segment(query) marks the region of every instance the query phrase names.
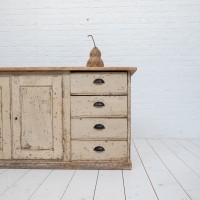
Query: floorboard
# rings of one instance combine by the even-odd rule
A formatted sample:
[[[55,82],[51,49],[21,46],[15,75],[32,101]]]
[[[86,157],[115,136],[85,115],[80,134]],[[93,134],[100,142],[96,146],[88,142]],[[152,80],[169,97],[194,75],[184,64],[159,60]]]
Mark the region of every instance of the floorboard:
[[[156,200],[158,199],[149,179],[147,174],[145,170],[138,154],[134,145],[132,145],[131,157],[133,162],[133,170],[124,170],[123,172],[124,182],[125,188],[126,200],[146,200],[144,199],[152,200]]]
[[[0,175],[4,173],[7,169],[0,169]]]
[[[17,200],[15,199],[25,200],[29,199],[34,192],[41,184],[45,179],[51,172],[53,170],[30,170],[18,181],[7,190],[1,197],[1,199],[6,200]]]
[[[60,200],[63,196],[67,188],[70,181],[73,176],[75,171],[73,170],[54,170],[51,173],[42,184],[34,193],[31,197],[30,200],[46,200],[44,199],[51,200]]]
[[[189,141],[190,141],[194,144],[198,146],[200,146],[200,139],[189,139]]]
[[[176,141],[189,151],[194,155],[200,159],[200,146],[196,145],[195,145],[190,141],[186,139],[177,139]]]
[[[94,199],[95,200],[125,200],[125,197],[122,174],[122,170],[100,170],[99,172],[98,179],[95,192]]]
[[[184,190],[188,195],[191,199],[200,199],[200,189],[199,191],[200,185],[200,178],[181,160],[160,140],[156,139],[150,139],[148,141],[156,153],[171,173],[176,178],[177,182],[181,185]]]
[[[62,199],[63,200],[92,200],[94,195],[95,188],[98,174],[98,171],[96,170],[77,170],[73,178]],[[77,193],[77,189],[78,187],[78,191]]]
[[[188,200],[190,199],[183,189],[174,177],[169,171],[160,159],[146,140],[142,139],[139,139],[135,140],[136,147],[143,162],[145,168],[148,174],[159,199],[160,200]]]
[[[171,140],[164,139],[166,140],[162,140],[168,147],[169,148],[186,164],[188,166],[200,177],[200,159],[198,158],[185,148],[177,142],[175,140],[169,139]]]
[[[4,172],[4,173],[0,175],[0,200],[2,199],[1,197],[3,194],[5,192],[13,185],[23,177],[29,170],[25,169],[27,170],[21,169],[9,169]]]

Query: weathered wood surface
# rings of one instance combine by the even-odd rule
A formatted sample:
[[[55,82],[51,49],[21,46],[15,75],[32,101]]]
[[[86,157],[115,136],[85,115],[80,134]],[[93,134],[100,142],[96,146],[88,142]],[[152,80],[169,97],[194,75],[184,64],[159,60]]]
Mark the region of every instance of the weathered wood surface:
[[[103,169],[110,169],[115,170],[126,169],[130,169],[133,167],[132,166],[131,162],[126,161],[126,163],[124,160],[114,161],[99,161],[101,162],[93,161],[76,161],[70,162],[66,161],[48,160],[37,160],[30,159],[26,160],[5,160],[1,162],[0,163],[0,169],[3,168],[7,168],[20,169],[18,168],[27,169],[33,168],[38,169]]]
[[[71,76],[71,94],[74,95],[127,95],[127,73],[119,72],[101,72],[89,73],[85,73],[81,72],[83,73],[72,73]],[[102,83],[95,83],[95,81],[102,81]]]
[[[22,76],[18,76],[12,77],[12,94],[13,122],[13,157],[19,159],[61,159],[63,150],[62,149],[62,81],[62,77],[50,75],[51,76],[29,75],[24,75]]]
[[[130,140],[131,136],[130,121],[130,105],[131,101],[130,90],[130,85],[131,75],[137,68],[112,68],[106,67],[102,69],[78,67],[79,68],[60,68],[55,67],[51,68],[0,68],[1,77],[0,78],[0,132],[5,129],[7,134],[0,134],[0,168],[6,167],[13,168],[51,168],[82,169],[131,169],[130,152]],[[94,85],[93,81],[98,78],[103,79],[104,84],[100,84]],[[101,146],[105,149],[102,153],[94,151],[95,146]],[[94,126],[98,124],[104,124],[104,129],[95,129]],[[97,102],[103,102],[104,106],[93,106]],[[10,128],[12,131],[12,138],[11,133]]]
[[[10,159],[11,157],[11,137],[10,118],[10,85],[9,81],[10,81],[9,77],[6,77],[0,76],[0,159]]]
[[[132,135],[131,132],[131,75],[129,71],[127,85],[128,89],[127,104],[127,113],[128,111],[127,118],[128,119],[127,128],[128,129],[127,132],[128,136],[127,141],[128,143],[127,148],[128,154],[128,158],[131,159],[131,135]]]
[[[70,95],[70,74],[69,72],[65,72],[65,73],[63,76],[63,92],[62,90],[63,96],[63,103],[62,107],[63,115],[63,143],[64,153],[63,158],[65,161],[69,161],[71,149],[70,147],[71,143],[71,121],[70,108],[71,110],[70,103],[71,100]]]
[[[71,151],[71,160],[73,161],[77,160],[78,161],[90,160],[91,161],[97,160],[96,161],[102,160],[109,161],[118,160],[122,160],[126,161],[127,159],[127,142],[125,141],[82,141],[72,140],[71,145],[72,150]],[[103,147],[105,151],[99,152],[94,151],[94,148],[98,146]]]
[[[73,139],[77,139],[82,140],[80,139],[87,140],[117,140],[121,139],[123,140],[127,140],[127,119],[125,118],[78,118],[76,119],[72,119],[71,122],[71,138]],[[101,129],[95,129],[95,126],[99,126],[97,125],[101,125],[104,127]]]
[[[127,117],[127,96],[71,96],[71,116],[74,117]],[[105,105],[101,107],[96,107],[93,105],[97,102],[101,102]]]
[[[124,71],[131,72],[131,74],[136,73],[134,72],[138,69],[135,67],[100,67],[102,68],[98,67],[66,67],[62,66],[64,67],[0,67],[0,72],[7,72],[14,71],[12,72],[25,71],[73,71],[87,71],[85,72],[92,71],[119,71],[123,72]]]

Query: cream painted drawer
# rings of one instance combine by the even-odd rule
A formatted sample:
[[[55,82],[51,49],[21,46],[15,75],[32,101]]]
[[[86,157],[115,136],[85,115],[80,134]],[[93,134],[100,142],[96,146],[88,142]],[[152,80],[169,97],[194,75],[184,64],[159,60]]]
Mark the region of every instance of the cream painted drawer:
[[[127,96],[71,96],[71,117],[77,117],[75,116],[82,117],[88,117],[86,116],[93,117],[104,117],[109,116],[122,117],[126,117],[127,115]]]
[[[90,161],[96,160],[100,161],[103,160],[108,161],[117,160],[122,161],[127,159],[127,142],[125,141],[76,141],[72,140],[71,145],[71,160],[76,161]]]
[[[88,139],[95,140],[104,139],[108,140],[109,139],[114,140],[123,139],[127,139],[127,119],[125,118],[79,118],[77,119],[72,119],[71,122],[71,138],[74,139]]]
[[[94,73],[72,73],[71,76],[71,94],[80,95],[116,95],[121,94],[126,95],[127,93],[127,73],[125,72],[96,72]]]

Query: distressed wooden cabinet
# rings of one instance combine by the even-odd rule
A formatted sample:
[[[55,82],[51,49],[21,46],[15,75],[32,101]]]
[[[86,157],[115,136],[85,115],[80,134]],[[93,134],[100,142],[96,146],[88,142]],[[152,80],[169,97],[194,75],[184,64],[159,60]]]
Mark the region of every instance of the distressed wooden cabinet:
[[[106,67],[102,68],[70,67],[52,67],[48,68],[0,68],[0,167],[19,168],[49,168],[104,169],[131,169],[130,155],[131,129],[130,121],[131,115],[130,111],[131,99],[131,76],[137,69],[133,67]]]

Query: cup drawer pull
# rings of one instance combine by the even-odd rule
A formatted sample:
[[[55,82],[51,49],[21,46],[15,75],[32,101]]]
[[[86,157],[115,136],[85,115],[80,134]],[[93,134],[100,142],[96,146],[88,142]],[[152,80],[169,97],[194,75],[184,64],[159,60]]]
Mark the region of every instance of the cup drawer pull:
[[[93,106],[96,107],[102,107],[106,105],[102,102],[95,102]]]
[[[96,124],[94,127],[94,129],[101,129],[99,130],[104,129],[105,129],[105,126],[101,124]]]
[[[99,84],[100,85],[105,83],[106,82],[102,79],[98,78],[94,80],[93,83],[95,84]]]
[[[104,147],[98,146],[97,145],[94,149],[94,151],[98,152],[102,152],[105,151]]]

